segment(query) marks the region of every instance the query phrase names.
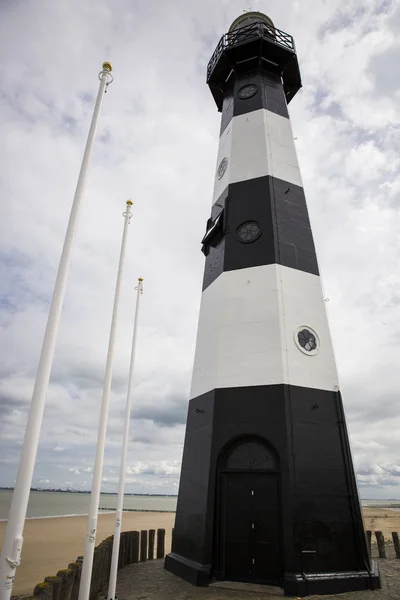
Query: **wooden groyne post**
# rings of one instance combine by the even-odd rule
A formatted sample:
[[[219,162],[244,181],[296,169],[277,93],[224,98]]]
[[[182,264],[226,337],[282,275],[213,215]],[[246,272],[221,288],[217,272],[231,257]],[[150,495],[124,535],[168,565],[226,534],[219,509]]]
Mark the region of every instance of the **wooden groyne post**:
[[[153,561],[154,557],[155,537],[155,530],[150,528],[149,532],[148,543],[148,559]]]
[[[399,536],[397,532],[392,532],[392,537],[395,551],[397,560],[398,559],[400,559],[400,547]]]
[[[157,559],[164,558],[165,556],[165,529],[157,529]]]
[[[140,533],[137,531],[132,531],[131,556],[131,562],[134,563],[138,563],[139,561],[139,549]]]
[[[385,542],[383,534],[381,531],[376,531],[375,534],[377,542],[379,555],[379,558],[386,558]]]
[[[372,532],[371,530],[367,530],[366,532],[367,536],[367,540],[369,553],[371,556],[371,552],[372,536]]]
[[[142,530],[140,536],[140,562],[145,562],[147,559],[147,530]]]

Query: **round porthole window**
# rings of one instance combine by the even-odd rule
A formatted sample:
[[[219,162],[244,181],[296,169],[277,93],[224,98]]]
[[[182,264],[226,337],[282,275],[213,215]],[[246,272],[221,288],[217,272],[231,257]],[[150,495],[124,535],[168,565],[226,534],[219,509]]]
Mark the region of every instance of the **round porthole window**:
[[[257,93],[258,89],[256,85],[252,84],[248,84],[240,88],[238,92],[238,97],[241,99],[247,99],[252,97]]]
[[[237,229],[237,237],[240,242],[245,243],[249,243],[253,242],[259,238],[262,232],[259,223],[253,221],[249,221],[241,224]]]
[[[228,164],[228,160],[225,156],[225,158],[223,158],[219,166],[217,171],[217,175],[218,179],[221,179],[224,175],[226,171]]]
[[[309,355],[313,355],[317,354],[319,350],[320,344],[319,338],[316,332],[311,328],[307,326],[300,326],[295,333],[295,340],[296,344],[300,350],[304,353]]]

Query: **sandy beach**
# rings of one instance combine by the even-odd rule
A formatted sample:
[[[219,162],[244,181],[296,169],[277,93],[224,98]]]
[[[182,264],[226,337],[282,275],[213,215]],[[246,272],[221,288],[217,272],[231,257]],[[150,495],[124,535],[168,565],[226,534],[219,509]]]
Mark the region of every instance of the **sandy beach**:
[[[87,520],[86,516],[27,519],[24,534],[24,543],[21,566],[17,570],[16,581],[13,590],[14,594],[31,593],[35,585],[40,582],[48,575],[55,575],[58,570],[64,568],[78,556],[83,554],[84,539]],[[166,552],[170,551],[171,539],[171,533],[174,523],[175,513],[148,512],[125,512],[123,519],[123,531],[133,530],[166,528]],[[379,530],[383,532],[386,540],[391,540],[391,532],[396,531],[400,533],[400,511],[391,510],[386,508],[363,507],[363,513],[365,528],[374,531]],[[115,514],[99,514],[97,539],[96,545],[113,533]],[[6,522],[0,522],[0,546],[2,541]]]
[[[398,532],[400,536],[400,510],[393,510],[386,508],[363,507],[363,516],[365,528],[366,530],[377,531],[381,531],[384,534],[385,541],[392,542],[392,532]],[[375,536],[371,539],[376,542]]]
[[[25,524],[24,537],[21,565],[17,570],[13,594],[32,593],[34,586],[47,576],[56,574],[58,570],[65,568],[79,556],[83,554],[85,532],[87,523],[87,516],[74,516],[70,517],[62,517],[35,519],[28,519]],[[122,526],[122,531],[166,528],[166,552],[169,552],[171,543],[171,533],[175,518],[175,513],[149,512],[126,512],[123,517]],[[99,518],[96,545],[114,532],[115,513],[107,514],[100,514]],[[0,547],[2,543],[6,523],[0,521]]]

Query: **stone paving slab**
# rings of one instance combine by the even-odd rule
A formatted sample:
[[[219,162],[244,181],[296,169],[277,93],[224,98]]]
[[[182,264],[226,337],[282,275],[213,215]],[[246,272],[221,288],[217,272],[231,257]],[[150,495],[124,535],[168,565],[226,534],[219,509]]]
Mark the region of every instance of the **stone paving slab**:
[[[257,592],[260,594],[268,595],[270,597],[271,595],[280,596],[284,596],[284,590],[273,586],[257,584],[252,584],[239,582],[223,581],[218,581],[211,584],[209,586],[222,589],[254,593]],[[264,599],[268,600],[268,598]]]
[[[216,586],[206,587],[195,587],[170,573],[163,568],[164,559],[129,565],[118,572],[117,596],[119,600],[248,600],[282,600],[282,595],[261,593],[257,591],[234,590]],[[400,560],[387,558],[378,560],[381,577],[382,590],[353,592],[344,594],[323,596],[319,595],[309,596],[310,600],[400,600]]]

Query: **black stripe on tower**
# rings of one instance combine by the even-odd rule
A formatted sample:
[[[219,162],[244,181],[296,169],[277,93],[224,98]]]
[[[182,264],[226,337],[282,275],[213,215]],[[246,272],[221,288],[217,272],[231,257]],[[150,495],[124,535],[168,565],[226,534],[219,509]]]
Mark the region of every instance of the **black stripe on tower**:
[[[246,73],[238,74],[232,79],[230,84],[224,93],[224,97],[222,109],[220,136],[224,132],[233,117],[261,109],[265,109],[284,117],[289,118],[287,105],[281,77],[265,70],[257,69]]]
[[[313,274],[319,275],[314,243],[303,188],[270,176],[265,176],[232,184],[228,186],[212,208],[211,218],[208,225],[212,235],[203,240],[206,257],[203,285],[204,291],[222,272],[263,265],[278,264]],[[259,228],[259,236],[249,242],[241,239],[241,226],[247,223],[256,223]],[[212,224],[217,223],[213,231]]]
[[[219,458],[230,442],[244,438],[268,440],[279,456],[277,467],[279,482],[279,508],[273,518],[278,520],[279,549],[276,556],[270,556],[261,564],[263,583],[269,582],[269,573],[280,576],[279,584],[283,586],[287,595],[302,595],[369,589],[371,579],[375,587],[380,587],[377,572],[368,572],[369,560],[343,413],[341,394],[336,392],[281,384],[277,385],[216,389],[191,400],[189,406],[172,552],[166,559],[166,568],[197,585],[204,585],[213,577],[225,579],[223,559],[229,547],[228,531],[221,520],[224,515],[222,480],[224,467]],[[246,567],[250,559],[244,552],[236,558],[236,580],[247,579]],[[239,541],[242,532],[239,512],[238,523],[231,528]],[[263,515],[268,520],[272,513],[267,513]]]

